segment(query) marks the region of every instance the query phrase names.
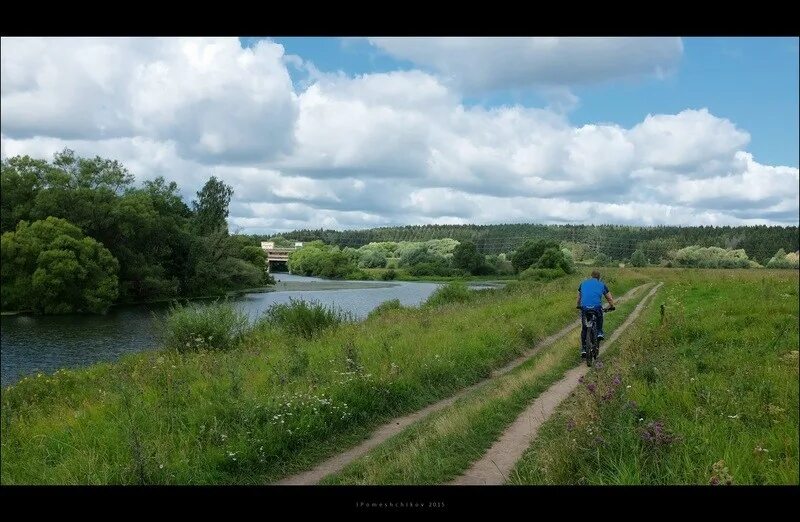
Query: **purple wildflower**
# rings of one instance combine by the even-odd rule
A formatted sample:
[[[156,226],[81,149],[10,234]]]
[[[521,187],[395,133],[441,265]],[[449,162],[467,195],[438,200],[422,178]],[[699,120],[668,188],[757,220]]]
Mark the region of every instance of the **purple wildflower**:
[[[621,376],[618,374],[616,374],[612,382],[612,383],[614,386],[618,386],[622,383]]]
[[[582,384],[584,381],[584,377],[583,375],[581,376],[580,377],[578,382]]]
[[[597,435],[594,440],[596,444],[605,444],[605,441],[603,437],[599,435]]]
[[[567,423],[567,425],[566,426],[568,431],[572,431],[576,426],[574,419],[570,419]]]
[[[596,384],[594,383],[588,383],[587,386],[587,390],[592,394],[594,394],[596,390]]]
[[[660,421],[654,421],[649,423],[643,430],[641,434],[642,441],[643,440],[658,446],[671,444],[675,440],[675,436],[669,433],[664,427],[663,423]]]
[[[604,365],[603,365],[602,361],[598,360],[595,363],[595,367],[599,369],[602,369]]]

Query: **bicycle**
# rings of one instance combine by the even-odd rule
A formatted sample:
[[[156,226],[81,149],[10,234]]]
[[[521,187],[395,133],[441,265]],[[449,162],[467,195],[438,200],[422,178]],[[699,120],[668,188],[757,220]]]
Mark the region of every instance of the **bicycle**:
[[[597,311],[593,309],[586,309],[585,313],[581,313],[582,326],[586,328],[586,335],[584,339],[582,348],[585,353],[586,363],[590,368],[599,355],[599,342],[596,322],[597,316]],[[604,313],[612,311],[617,308],[610,306],[602,309]],[[577,309],[582,310],[578,305]]]

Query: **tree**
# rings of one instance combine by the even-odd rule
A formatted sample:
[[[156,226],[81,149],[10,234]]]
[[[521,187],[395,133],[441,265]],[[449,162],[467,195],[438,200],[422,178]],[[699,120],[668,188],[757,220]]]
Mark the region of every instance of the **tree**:
[[[3,308],[30,309],[40,313],[105,312],[117,297],[119,264],[112,254],[96,240],[84,236],[79,228],[63,219],[48,217],[47,219],[33,222],[21,221],[14,232],[4,232],[0,249]]]
[[[227,218],[229,214],[229,205],[233,192],[232,188],[214,176],[212,176],[197,194],[198,199],[192,203],[195,214],[194,218],[195,228],[200,235],[207,235],[211,233],[222,229],[227,231]]]
[[[454,267],[457,268],[468,271],[469,273],[476,274],[481,267],[485,264],[484,256],[478,253],[476,245],[472,241],[467,241],[457,245],[453,252],[452,262]]]
[[[536,264],[536,268],[543,268],[552,269],[559,268],[566,273],[571,273],[575,271],[571,261],[561,249],[552,247],[545,250]]]
[[[648,265],[648,261],[643,251],[641,250],[636,250],[631,257],[630,261],[632,266],[637,267],[645,267]]]
[[[382,268],[386,266],[387,259],[384,253],[380,250],[374,249],[376,250],[366,250],[361,253],[358,265],[362,268]]]
[[[18,156],[4,160],[0,164],[0,233],[14,230],[18,222],[22,220],[30,220],[32,211],[37,193],[44,187],[47,173],[51,168],[47,161],[33,159],[28,156]]]
[[[605,254],[601,252],[595,255],[592,265],[595,266],[602,267],[609,266],[612,260]]]
[[[512,256],[511,261],[516,270],[520,272],[536,264],[548,248],[552,248],[559,249],[559,243],[555,241],[541,239],[539,240],[529,240],[516,250]]]
[[[798,268],[797,254],[787,254],[783,249],[779,249],[771,259],[766,264],[767,268]]]

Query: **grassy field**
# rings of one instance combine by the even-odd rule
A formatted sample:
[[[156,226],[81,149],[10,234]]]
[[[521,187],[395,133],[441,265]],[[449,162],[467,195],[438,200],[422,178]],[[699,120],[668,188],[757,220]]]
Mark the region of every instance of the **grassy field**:
[[[798,484],[798,271],[684,271],[658,274],[666,282],[657,301],[645,311],[638,324],[610,352],[602,369],[591,371],[581,388],[558,408],[512,473],[512,484]],[[666,305],[663,325],[660,316],[660,303]]]
[[[521,412],[524,408],[568,369],[582,362],[578,354],[580,328],[544,349],[512,371],[490,382],[487,386],[477,389],[448,408],[434,414],[381,445],[340,472],[325,479],[322,483],[335,484],[439,484],[447,482],[464,472],[472,462],[480,458],[502,432]],[[605,331],[609,335],[618,327],[647,292],[643,289],[620,305],[616,312],[606,317]]]
[[[267,323],[247,333],[239,347],[230,351],[204,351],[184,353],[162,350],[130,356],[116,363],[28,378],[2,391],[2,452],[0,481],[5,484],[261,484],[306,468],[364,438],[376,426],[394,416],[416,410],[477,381],[574,319],[575,288],[581,276],[576,275],[547,283],[513,283],[500,290],[474,292],[469,301],[415,309],[384,310],[361,323],[349,323],[323,331],[311,339],[287,333]],[[617,295],[650,279],[645,271],[609,269],[607,279]]]

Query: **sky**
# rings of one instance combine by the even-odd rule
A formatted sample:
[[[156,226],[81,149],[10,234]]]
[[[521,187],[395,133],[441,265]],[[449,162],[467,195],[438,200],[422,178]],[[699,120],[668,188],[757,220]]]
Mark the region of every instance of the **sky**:
[[[797,225],[800,206],[798,165],[800,76],[798,38],[299,38],[244,37],[240,38],[1,38],[0,155],[46,158],[63,149],[120,160],[140,181],[160,176],[177,181],[188,202],[212,174],[234,187],[229,220],[231,230],[268,235],[301,228],[355,229],[406,224],[575,223],[654,225]]]

